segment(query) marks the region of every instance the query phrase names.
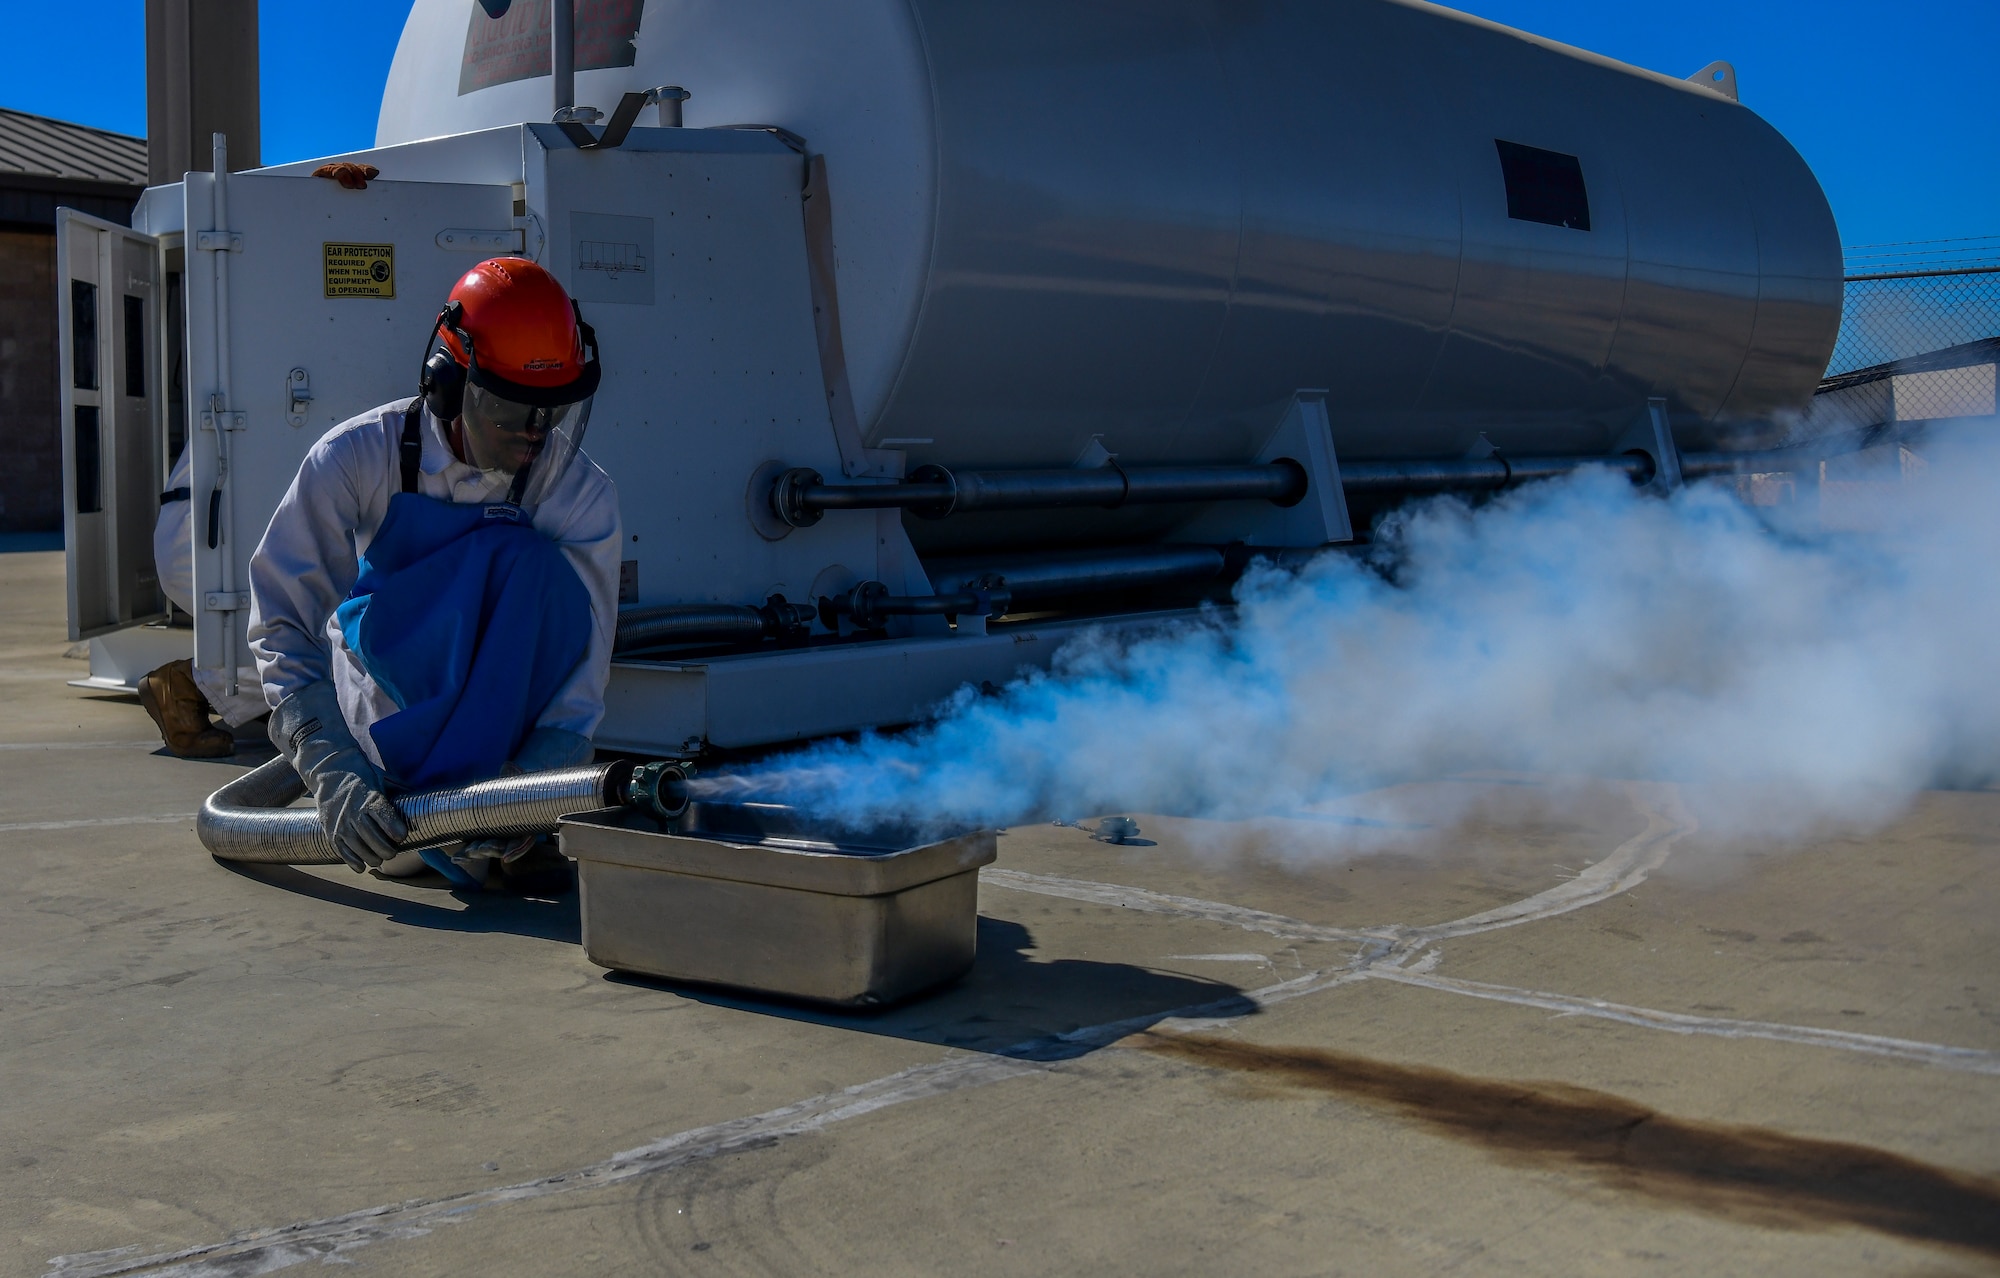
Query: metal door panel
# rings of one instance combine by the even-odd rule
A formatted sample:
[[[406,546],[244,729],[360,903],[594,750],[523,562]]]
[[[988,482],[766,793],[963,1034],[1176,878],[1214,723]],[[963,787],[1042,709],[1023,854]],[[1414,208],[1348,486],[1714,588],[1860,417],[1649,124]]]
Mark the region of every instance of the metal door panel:
[[[162,298],[159,243],[155,238],[67,209],[59,209],[57,226],[59,275],[58,292],[59,375],[70,638],[79,640],[166,617],[168,608],[154,562],[152,537],[164,473],[160,442]]]
[[[227,227],[216,227],[214,175],[192,172],[186,182],[189,431],[195,527],[196,664],[226,671],[249,663],[245,638],[249,559],[310,447],[332,427],[386,402],[413,394],[431,324],[456,278],[492,252],[443,247],[438,233],[450,228],[506,231],[514,226],[508,186],[376,180],[357,192],[323,179],[233,173],[225,179]],[[393,245],[392,296],[326,296],[328,244]],[[295,412],[291,394],[293,369],[303,369],[311,398]],[[202,240],[202,229],[235,233]],[[216,544],[208,537],[212,502]]]

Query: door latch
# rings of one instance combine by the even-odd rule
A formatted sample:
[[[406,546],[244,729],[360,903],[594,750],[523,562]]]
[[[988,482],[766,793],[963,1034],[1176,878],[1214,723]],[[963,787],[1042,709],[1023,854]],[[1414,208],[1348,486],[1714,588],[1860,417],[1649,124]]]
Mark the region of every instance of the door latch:
[[[294,367],[289,371],[287,383],[287,420],[292,427],[299,428],[307,424],[309,407],[313,399],[307,370],[302,367]]]

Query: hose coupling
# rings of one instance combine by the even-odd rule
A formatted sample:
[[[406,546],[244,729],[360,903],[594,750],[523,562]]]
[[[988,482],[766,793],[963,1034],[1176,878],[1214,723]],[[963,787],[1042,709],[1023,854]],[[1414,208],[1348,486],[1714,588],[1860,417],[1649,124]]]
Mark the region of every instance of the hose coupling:
[[[764,606],[756,610],[763,621],[766,638],[782,641],[796,640],[806,637],[817,614],[812,605],[790,603],[782,593],[769,596]]]
[[[684,814],[689,805],[688,781],[691,770],[686,765],[668,762],[655,762],[638,766],[634,769],[626,790],[626,806],[647,812],[661,819],[670,820]]]
[[[847,618],[857,629],[876,630],[886,624],[886,614],[879,611],[878,605],[889,598],[888,586],[878,581],[863,581],[841,596],[821,596],[818,602],[818,614],[823,627],[838,635],[842,618]]]

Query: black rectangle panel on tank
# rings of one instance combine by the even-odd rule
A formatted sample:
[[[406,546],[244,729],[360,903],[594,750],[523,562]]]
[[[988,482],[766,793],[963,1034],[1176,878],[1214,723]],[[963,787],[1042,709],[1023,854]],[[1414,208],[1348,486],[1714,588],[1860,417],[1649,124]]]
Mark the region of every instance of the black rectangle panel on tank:
[[[1590,231],[1588,196],[1579,158],[1571,155],[1503,140],[1495,139],[1507,193],[1508,218]]]

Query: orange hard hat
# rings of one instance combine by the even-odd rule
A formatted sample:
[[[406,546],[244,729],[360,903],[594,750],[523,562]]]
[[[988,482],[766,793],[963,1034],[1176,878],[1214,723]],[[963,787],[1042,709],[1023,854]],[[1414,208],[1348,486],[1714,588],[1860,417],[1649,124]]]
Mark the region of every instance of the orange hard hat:
[[[480,263],[461,277],[450,293],[438,334],[443,345],[473,383],[520,402],[543,405],[571,402],[594,393],[598,379],[594,335],[561,285],[546,269],[523,257],[499,257]]]

